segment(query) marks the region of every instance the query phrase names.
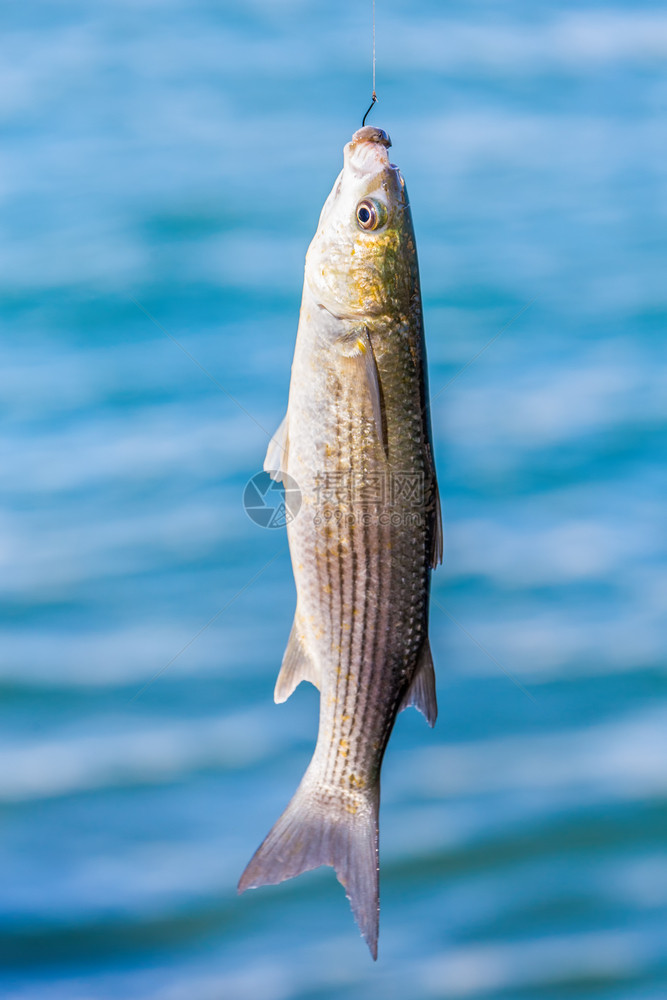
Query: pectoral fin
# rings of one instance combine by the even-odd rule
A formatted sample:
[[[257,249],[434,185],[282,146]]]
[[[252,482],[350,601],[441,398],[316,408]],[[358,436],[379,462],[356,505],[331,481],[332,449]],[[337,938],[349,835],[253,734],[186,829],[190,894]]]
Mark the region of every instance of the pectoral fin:
[[[424,716],[431,727],[435,724],[437,716],[437,706],[434,667],[428,637],[424,642],[419,657],[417,667],[413,680],[399,708],[399,712],[410,706],[416,707]]]
[[[365,378],[371,403],[374,423],[378,439],[386,456],[388,451],[386,425],[382,400],[382,390],[376,361],[370,337],[367,328],[364,326],[343,337],[343,348],[346,356],[358,359],[358,363],[363,366]]]
[[[271,478],[279,482],[282,481],[282,473],[286,472],[288,455],[288,422],[286,414],[270,441],[267,451],[263,467],[264,471],[269,473]]]
[[[320,685],[320,671],[318,666],[312,659],[305,648],[297,615],[294,621],[274,691],[274,700],[277,704],[287,700],[301,681],[308,681],[319,689]]]
[[[375,426],[378,438],[386,455],[388,450],[387,443],[386,424],[382,402],[381,386],[375,357],[369,333],[365,329],[359,339],[360,347],[364,362],[366,377],[372,408]]]

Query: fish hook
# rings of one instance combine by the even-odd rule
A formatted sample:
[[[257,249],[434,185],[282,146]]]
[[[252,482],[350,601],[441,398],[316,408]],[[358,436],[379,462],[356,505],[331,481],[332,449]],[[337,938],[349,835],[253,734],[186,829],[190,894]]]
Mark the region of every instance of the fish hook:
[[[362,122],[362,127],[364,127],[366,122],[366,118],[367,118],[374,105],[378,101],[375,90],[373,90],[372,97],[372,101],[363,117]]]

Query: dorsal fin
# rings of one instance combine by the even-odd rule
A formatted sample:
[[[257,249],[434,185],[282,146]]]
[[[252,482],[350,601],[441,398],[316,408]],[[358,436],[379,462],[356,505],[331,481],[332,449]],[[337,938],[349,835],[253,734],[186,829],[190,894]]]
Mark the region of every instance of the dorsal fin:
[[[437,705],[434,667],[428,638],[426,638],[422,646],[419,656],[416,670],[411,684],[399,708],[399,712],[410,706],[416,707],[424,716],[431,727],[435,724],[437,716]]]
[[[434,510],[433,514],[434,520],[432,541],[430,557],[430,565],[434,570],[443,560],[444,541],[440,495],[437,480],[434,480]]]

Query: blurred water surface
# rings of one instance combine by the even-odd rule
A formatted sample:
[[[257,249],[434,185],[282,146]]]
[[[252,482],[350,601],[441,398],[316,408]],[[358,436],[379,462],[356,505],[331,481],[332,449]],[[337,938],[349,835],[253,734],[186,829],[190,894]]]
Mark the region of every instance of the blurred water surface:
[[[400,716],[383,771],[381,960],[373,966],[330,869],[236,899],[236,878],[294,790],[312,750],[318,695],[305,684],[283,707],[272,704],[273,684],[293,615],[294,594],[284,532],[259,530],[244,514],[240,496],[285,408],[305,249],[370,91],[370,4],[315,4],[297,0],[34,2],[1,8],[0,116],[3,126],[0,393],[5,426],[0,445],[1,689],[0,993],[11,1000],[256,1000],[588,997],[663,1000],[667,992],[667,677],[665,670],[666,179],[667,16],[660,4],[546,2],[541,4],[377,0],[378,104],[371,120],[389,130],[411,194],[422,269],[435,440],[445,518],[446,562],[435,578],[431,626],[441,715],[433,733],[413,710]]]

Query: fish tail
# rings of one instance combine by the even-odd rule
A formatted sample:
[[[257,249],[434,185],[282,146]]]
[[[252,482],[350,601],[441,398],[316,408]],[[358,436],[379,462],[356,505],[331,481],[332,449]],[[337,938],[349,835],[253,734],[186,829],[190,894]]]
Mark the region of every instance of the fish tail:
[[[354,916],[374,959],[376,959],[379,921],[378,826],[379,786],[372,790],[352,793],[320,786],[310,781],[308,771],[304,779],[287,807],[256,852],[241,877],[238,887],[239,893],[262,885],[275,884],[322,865],[332,865],[339,881],[345,889]]]

